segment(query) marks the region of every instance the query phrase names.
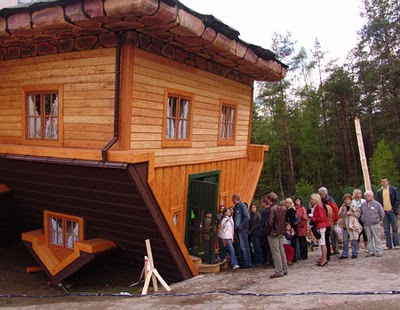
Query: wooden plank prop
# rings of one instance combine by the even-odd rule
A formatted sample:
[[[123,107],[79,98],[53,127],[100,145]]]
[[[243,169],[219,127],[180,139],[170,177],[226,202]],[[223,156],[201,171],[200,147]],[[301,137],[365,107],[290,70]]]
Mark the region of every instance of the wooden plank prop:
[[[362,167],[363,176],[364,180],[365,190],[372,190],[372,188],[369,173],[367,160],[366,158],[364,146],[362,132],[361,128],[360,119],[356,117],[355,122],[355,126],[358,144],[359,151],[360,155],[360,159]]]
[[[168,285],[163,279],[154,266],[153,258],[151,248],[150,241],[151,240],[147,239],[145,241],[147,253],[147,256],[149,261],[150,267],[150,271],[147,273],[144,286],[142,291],[142,295],[147,295],[148,289],[150,283],[150,279],[151,279],[153,284],[154,292],[158,292],[158,286],[157,279],[161,284],[167,291],[171,291],[171,289]]]

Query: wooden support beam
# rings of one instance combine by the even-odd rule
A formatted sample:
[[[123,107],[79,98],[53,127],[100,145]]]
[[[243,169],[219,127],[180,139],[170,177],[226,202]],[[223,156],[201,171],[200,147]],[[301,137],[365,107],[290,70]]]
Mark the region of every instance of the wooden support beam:
[[[360,152],[360,158],[364,180],[365,190],[372,190],[372,189],[369,172],[368,167],[367,159],[366,158],[364,146],[362,133],[361,126],[359,118],[355,118],[355,126],[358,144],[359,154]]]
[[[155,270],[154,263],[151,248],[150,241],[151,240],[147,239],[145,241],[148,259],[149,259],[150,266],[150,270],[147,275],[146,278],[144,286],[142,291],[142,295],[147,295],[150,279],[152,280],[154,291],[157,292],[158,288],[157,279],[161,284],[167,291],[171,291],[171,289],[158,272],[156,268]]]

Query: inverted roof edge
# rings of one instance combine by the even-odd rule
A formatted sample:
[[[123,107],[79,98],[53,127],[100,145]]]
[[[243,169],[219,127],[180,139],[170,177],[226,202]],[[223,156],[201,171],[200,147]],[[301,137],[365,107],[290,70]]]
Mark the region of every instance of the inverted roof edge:
[[[212,15],[202,14],[195,11],[186,6],[177,0],[157,0],[169,6],[174,6],[198,18],[203,22],[205,26],[217,31],[229,39],[239,42],[246,46],[253,51],[256,56],[266,60],[271,60],[275,61],[284,68],[288,69],[287,65],[276,59],[276,54],[270,50],[247,42],[239,38],[240,32],[226,24]],[[27,12],[31,13],[35,11],[60,5],[65,5],[84,1],[82,0],[38,0],[40,1],[28,4],[24,4],[12,7],[4,8],[0,10],[0,17],[6,17],[23,12]]]

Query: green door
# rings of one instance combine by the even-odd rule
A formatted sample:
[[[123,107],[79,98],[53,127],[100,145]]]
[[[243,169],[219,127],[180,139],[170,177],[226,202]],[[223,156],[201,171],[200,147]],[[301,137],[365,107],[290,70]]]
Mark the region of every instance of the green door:
[[[202,257],[205,263],[215,263],[215,256],[214,252],[215,248],[215,236],[216,232],[215,219],[217,207],[218,195],[218,183],[209,182],[197,179],[190,180],[189,189],[188,213],[186,235],[186,245],[191,255]],[[211,212],[207,217],[207,211]]]

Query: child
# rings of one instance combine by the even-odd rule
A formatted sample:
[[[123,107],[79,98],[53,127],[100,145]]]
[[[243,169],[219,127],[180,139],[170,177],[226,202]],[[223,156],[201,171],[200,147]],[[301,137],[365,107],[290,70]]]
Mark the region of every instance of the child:
[[[204,220],[204,245],[205,259],[207,264],[213,264],[215,263],[214,250],[214,244],[212,244],[212,240],[211,236],[213,231],[212,218],[212,212],[210,211],[206,211],[206,216]]]
[[[219,232],[219,236],[222,240],[223,244],[227,245],[225,247],[221,249],[220,258],[225,261],[226,251],[228,250],[230,255],[232,268],[234,269],[234,270],[239,268],[238,262],[236,256],[232,243],[232,242],[234,235],[234,224],[233,220],[231,216],[231,210],[229,209],[224,209],[223,213],[223,217],[221,223],[221,227]]]
[[[286,223],[286,230],[284,234],[283,244],[286,256],[288,266],[289,264],[290,266],[293,262],[294,258],[294,249],[292,245],[291,244],[291,240],[294,236],[295,234],[294,230],[291,226],[290,223]]]

